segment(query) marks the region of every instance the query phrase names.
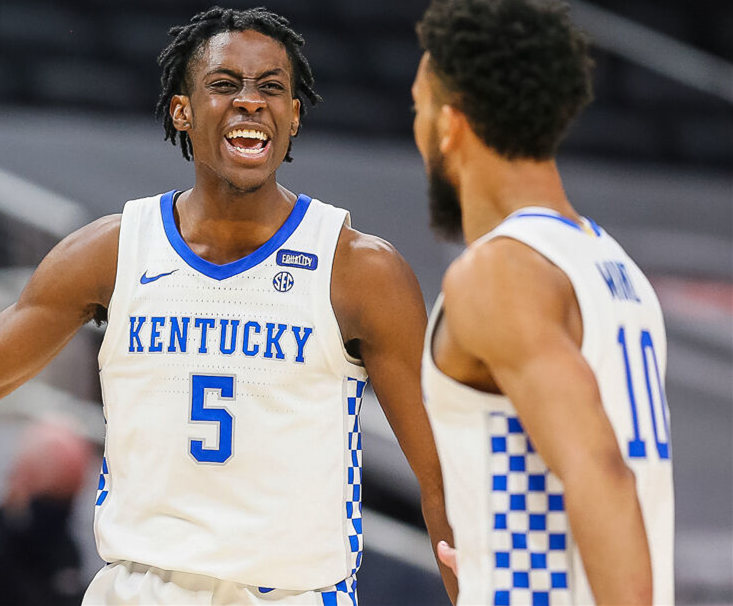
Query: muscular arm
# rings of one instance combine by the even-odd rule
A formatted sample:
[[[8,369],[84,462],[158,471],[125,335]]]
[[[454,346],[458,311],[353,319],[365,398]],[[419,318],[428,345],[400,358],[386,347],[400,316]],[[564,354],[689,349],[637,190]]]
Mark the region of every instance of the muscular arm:
[[[565,504],[574,538],[579,547],[585,570],[598,604],[650,604],[652,597],[652,580],[650,556],[633,474],[622,459],[613,430],[603,408],[596,378],[580,352],[580,337],[573,329],[573,321],[579,314],[572,286],[566,276],[536,252],[514,240],[498,239],[467,254],[451,268],[444,284],[446,322],[460,347],[483,362],[504,394],[509,397],[539,454],[565,486]]]
[[[116,270],[119,227],[119,216],[110,216],[98,220],[73,233],[57,245],[44,259],[34,273],[17,302],[0,313],[0,397],[4,396],[37,374],[71,339],[79,328],[93,317],[98,306],[107,307],[114,284]]]
[[[434,551],[439,540],[453,540],[445,512],[442,477],[431,428],[423,405],[420,384],[420,361],[426,322],[426,312],[418,283],[410,267],[391,245],[373,236],[367,236],[345,227],[340,238],[334,265],[332,299],[345,342],[358,342],[359,351],[381,406],[420,485],[422,509]],[[457,582],[451,570],[439,563],[445,585],[453,603],[457,595]]]

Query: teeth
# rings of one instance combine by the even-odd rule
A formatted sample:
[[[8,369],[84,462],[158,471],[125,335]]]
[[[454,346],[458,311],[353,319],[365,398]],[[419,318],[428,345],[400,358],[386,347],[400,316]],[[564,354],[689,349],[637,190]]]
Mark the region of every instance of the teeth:
[[[226,138],[230,139],[239,137],[246,138],[256,139],[266,141],[270,139],[264,132],[256,130],[245,129],[235,129],[226,134]]]
[[[234,147],[235,152],[240,154],[247,155],[256,155],[263,151],[263,148],[246,148]]]

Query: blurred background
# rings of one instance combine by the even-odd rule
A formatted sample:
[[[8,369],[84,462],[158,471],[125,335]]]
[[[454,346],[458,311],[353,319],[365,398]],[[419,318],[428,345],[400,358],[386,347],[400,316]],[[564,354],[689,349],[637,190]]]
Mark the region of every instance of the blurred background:
[[[668,397],[671,406],[677,516],[676,577],[679,604],[733,604],[733,35],[733,4],[719,0],[570,1],[573,17],[594,39],[596,101],[573,127],[558,159],[572,203],[614,235],[648,273],[659,292],[669,331]],[[66,0],[2,0],[0,7],[0,306],[10,305],[43,255],[62,237],[93,218],[120,211],[125,200],[192,185],[192,167],[162,137],[162,127],[151,117],[158,91],[157,53],[167,44],[167,30],[210,4],[183,0]],[[423,0],[270,0],[266,6],[287,16],[308,41],[305,49],[325,103],[309,113],[294,147],[294,163],[283,167],[278,177],[289,188],[350,209],[355,228],[390,239],[415,268],[429,308],[440,288],[440,276],[461,248],[438,241],[429,233],[423,168],[411,139],[410,86],[420,55],[412,29],[428,3]],[[44,582],[59,597],[54,603],[78,603],[78,595],[102,563],[96,555],[91,529],[103,431],[95,356],[103,331],[86,326],[47,371],[0,403],[0,566],[35,590],[10,598],[0,594],[0,604],[53,603],[38,597]],[[358,584],[363,605],[447,605],[421,522],[416,484],[372,395],[363,404],[366,552]],[[54,477],[31,486],[18,477],[41,478],[44,469]],[[229,2],[240,9],[262,3]]]

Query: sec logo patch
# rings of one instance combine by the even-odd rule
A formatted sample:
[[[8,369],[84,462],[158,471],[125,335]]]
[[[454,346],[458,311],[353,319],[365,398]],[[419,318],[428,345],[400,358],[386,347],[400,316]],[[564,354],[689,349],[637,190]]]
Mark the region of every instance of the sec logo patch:
[[[294,283],[294,279],[291,273],[286,271],[282,271],[275,275],[273,279],[273,285],[275,289],[279,292],[287,292],[292,289]]]

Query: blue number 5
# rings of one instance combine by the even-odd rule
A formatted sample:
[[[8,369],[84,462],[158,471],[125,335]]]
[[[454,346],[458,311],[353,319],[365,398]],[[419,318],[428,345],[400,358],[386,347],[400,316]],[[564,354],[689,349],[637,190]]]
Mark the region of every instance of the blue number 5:
[[[207,463],[224,463],[232,456],[233,417],[225,408],[206,407],[206,394],[210,391],[218,392],[219,399],[234,400],[234,377],[217,375],[192,375],[191,399],[191,420],[197,422],[218,423],[218,447],[205,449],[203,440],[190,439],[190,453],[196,461]]]

